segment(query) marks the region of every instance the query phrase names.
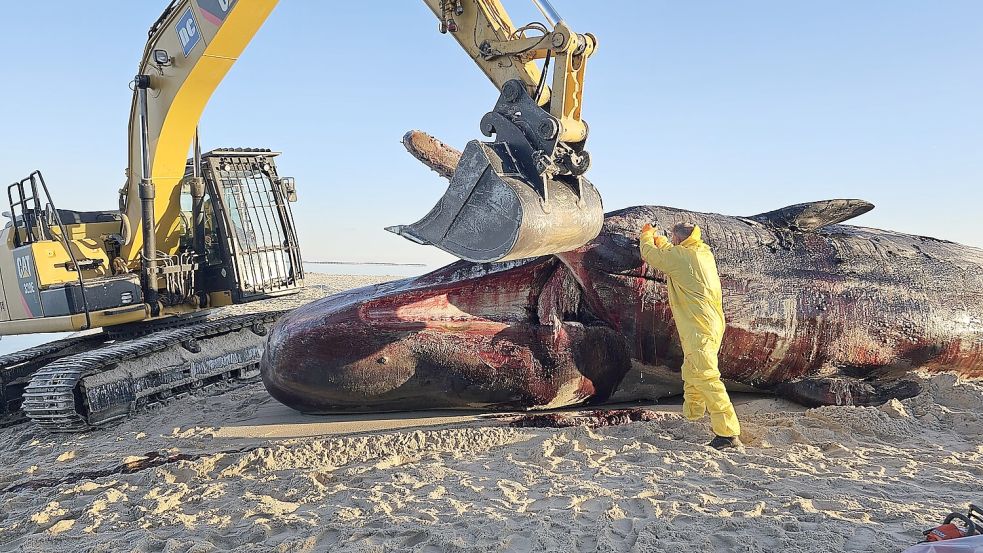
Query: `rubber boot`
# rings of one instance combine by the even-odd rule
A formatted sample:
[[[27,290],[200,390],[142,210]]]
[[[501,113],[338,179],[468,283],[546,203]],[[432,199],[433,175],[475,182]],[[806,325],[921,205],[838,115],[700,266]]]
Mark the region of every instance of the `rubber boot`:
[[[725,437],[717,435],[710,441],[708,445],[713,448],[720,450],[738,448],[743,445],[738,436],[730,437]]]

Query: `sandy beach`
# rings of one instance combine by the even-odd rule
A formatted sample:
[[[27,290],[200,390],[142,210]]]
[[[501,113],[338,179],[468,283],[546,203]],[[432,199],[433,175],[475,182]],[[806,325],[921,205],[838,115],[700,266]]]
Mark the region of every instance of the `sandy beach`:
[[[21,423],[0,431],[0,551],[281,551],[515,551],[724,551],[767,552],[900,551],[921,539],[921,530],[938,524],[949,511],[983,499],[983,385],[942,374],[925,380],[921,396],[876,408],[834,407],[807,409],[770,396],[735,394],[746,448],[726,454],[706,447],[709,425],[685,421],[676,402],[645,406],[658,412],[653,421],[601,428],[513,428],[504,417],[458,412],[442,412],[320,417],[300,415],[270,398],[260,382],[219,385],[151,407],[116,427],[77,435],[52,435]],[[381,279],[374,277],[324,277],[313,284],[319,295]]]

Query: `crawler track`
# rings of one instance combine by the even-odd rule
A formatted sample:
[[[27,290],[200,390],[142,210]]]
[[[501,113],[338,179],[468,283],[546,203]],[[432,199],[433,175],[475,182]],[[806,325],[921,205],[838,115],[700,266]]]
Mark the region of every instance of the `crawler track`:
[[[52,432],[80,432],[124,418],[143,405],[222,379],[248,377],[257,373],[267,326],[286,311],[270,311],[197,321],[188,326],[158,331],[148,335],[106,345],[93,350],[62,356],[35,371],[24,391],[22,408],[27,417]]]
[[[109,339],[104,332],[80,336],[74,336],[0,356],[0,427],[8,426],[24,420],[20,409],[24,389],[32,376],[39,368],[60,358],[97,347]]]

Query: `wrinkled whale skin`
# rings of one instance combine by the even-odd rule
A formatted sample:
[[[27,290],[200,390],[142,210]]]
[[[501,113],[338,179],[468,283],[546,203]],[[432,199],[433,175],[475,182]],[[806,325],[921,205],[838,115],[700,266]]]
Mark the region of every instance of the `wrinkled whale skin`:
[[[914,395],[920,390],[910,371],[952,371],[969,378],[983,377],[983,250],[935,239],[839,224],[874,207],[858,200],[834,200],[794,206],[752,217],[737,217],[652,206],[633,207],[608,214],[600,236],[575,252],[504,264],[455,263],[422,276],[348,291],[308,304],[282,317],[271,331],[261,364],[263,382],[274,398],[302,412],[316,413],[450,408],[529,409],[611,401],[652,400],[681,392],[679,369],[683,358],[668,304],[664,276],[644,265],[638,253],[637,230],[648,221],[664,230],[681,221],[699,224],[718,261],[727,326],[720,353],[720,371],[731,388],[770,391],[808,405],[841,404],[869,405]]]

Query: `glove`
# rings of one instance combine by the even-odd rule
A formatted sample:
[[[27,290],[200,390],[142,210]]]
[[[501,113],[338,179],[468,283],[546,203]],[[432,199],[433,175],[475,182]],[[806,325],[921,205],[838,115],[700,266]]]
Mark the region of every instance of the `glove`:
[[[654,243],[654,237],[656,233],[656,229],[650,224],[645,224],[640,231],[639,238],[639,244],[650,243]]]
[[[645,224],[641,229],[639,238],[640,242],[646,242],[650,240],[656,247],[661,249],[670,244],[669,240],[662,235],[657,233],[657,229],[650,224]]]

